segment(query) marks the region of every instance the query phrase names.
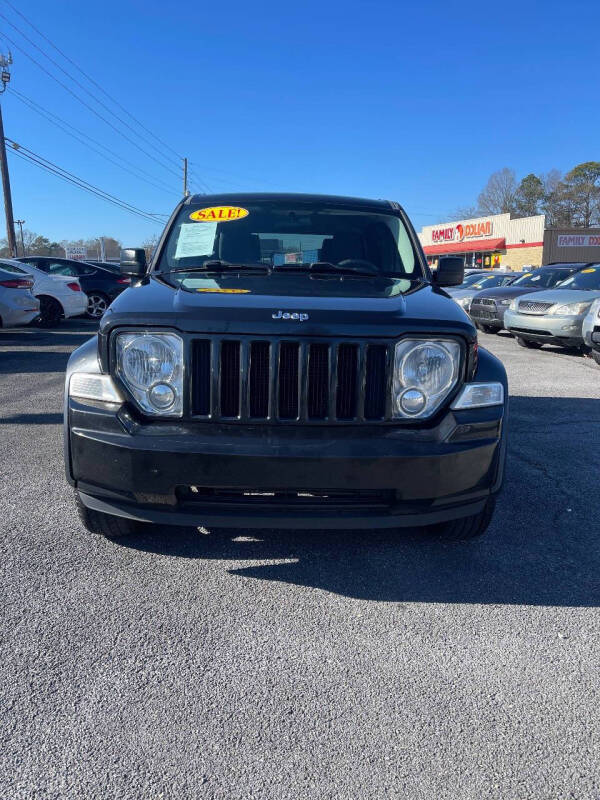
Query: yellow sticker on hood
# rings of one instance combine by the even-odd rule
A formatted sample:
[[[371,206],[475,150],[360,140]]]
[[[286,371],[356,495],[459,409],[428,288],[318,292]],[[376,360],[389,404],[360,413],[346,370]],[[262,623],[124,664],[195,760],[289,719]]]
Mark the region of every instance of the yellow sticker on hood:
[[[195,291],[205,293],[213,293],[236,294],[241,294],[250,293],[251,290],[247,289],[229,288],[223,288],[216,287],[212,288],[197,288]]]
[[[583,273],[593,273],[597,270],[594,268],[587,268],[583,270],[580,271]]]
[[[199,222],[225,222],[238,220],[248,216],[249,212],[246,208],[230,206],[218,206],[200,209],[193,212],[189,215],[189,219]]]

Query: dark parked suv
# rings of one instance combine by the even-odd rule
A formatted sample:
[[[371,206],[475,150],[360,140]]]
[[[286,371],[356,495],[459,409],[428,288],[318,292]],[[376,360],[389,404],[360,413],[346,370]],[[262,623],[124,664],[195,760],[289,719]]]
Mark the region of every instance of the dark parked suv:
[[[149,269],[142,250],[123,250],[121,269],[135,281],[104,313],[98,335],[72,353],[67,369],[65,400],[65,454],[67,478],[74,488],[81,521],[89,531],[112,537],[133,533],[140,523],[251,528],[361,528],[427,526],[451,538],[469,538],[485,532],[503,479],[506,444],[507,375],[500,361],[479,346],[472,321],[441,287],[462,283],[462,259],[443,259],[433,280],[412,226],[398,203],[331,196],[238,194],[188,197],[179,204],[165,230]]]
[[[41,270],[50,274],[70,275],[78,278],[82,289],[88,298],[88,305],[87,316],[93,319],[99,319],[111,303],[130,283],[130,277],[121,274],[105,267],[90,263],[51,257],[28,256],[17,259],[23,262],[31,264]]]
[[[530,272],[526,272],[508,285],[482,290],[473,296],[468,312],[478,328],[487,333],[497,333],[504,328],[504,315],[511,302],[515,297],[546,289],[551,289],[574,273],[584,268],[587,264],[581,263],[561,263],[542,267]]]

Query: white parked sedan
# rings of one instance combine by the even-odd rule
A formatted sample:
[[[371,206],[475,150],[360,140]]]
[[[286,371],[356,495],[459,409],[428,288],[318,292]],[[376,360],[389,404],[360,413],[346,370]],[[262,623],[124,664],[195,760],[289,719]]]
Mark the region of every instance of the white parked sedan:
[[[57,324],[61,318],[68,318],[78,316],[85,313],[87,309],[87,297],[82,291],[78,279],[68,276],[47,274],[33,266],[10,259],[0,259],[0,269],[22,276],[29,276],[33,279],[34,285],[32,291],[34,295],[40,301],[40,325],[49,326]]]

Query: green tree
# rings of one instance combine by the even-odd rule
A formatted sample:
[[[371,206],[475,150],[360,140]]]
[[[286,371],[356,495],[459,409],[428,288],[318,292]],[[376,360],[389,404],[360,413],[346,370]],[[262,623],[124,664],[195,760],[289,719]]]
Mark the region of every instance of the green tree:
[[[537,175],[530,173],[521,180],[516,191],[514,205],[515,215],[519,217],[524,217],[533,216],[539,214],[542,203],[544,199],[544,186],[542,181]]]

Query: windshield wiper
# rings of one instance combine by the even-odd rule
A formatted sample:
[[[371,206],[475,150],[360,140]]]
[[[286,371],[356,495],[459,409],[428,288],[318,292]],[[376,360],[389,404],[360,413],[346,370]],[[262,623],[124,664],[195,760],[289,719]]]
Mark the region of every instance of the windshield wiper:
[[[215,272],[238,271],[242,270],[247,271],[258,271],[269,274],[271,270],[268,265],[256,264],[250,264],[232,263],[220,260],[207,261],[202,264],[168,270],[164,271],[162,270],[154,274],[166,274],[192,272]]]
[[[370,269],[336,264],[329,262],[314,262],[309,264],[302,264],[298,263],[289,265],[282,266],[276,269],[277,272],[290,272],[294,271],[309,272],[315,274],[335,274],[364,277],[378,277],[382,274],[376,268]]]

